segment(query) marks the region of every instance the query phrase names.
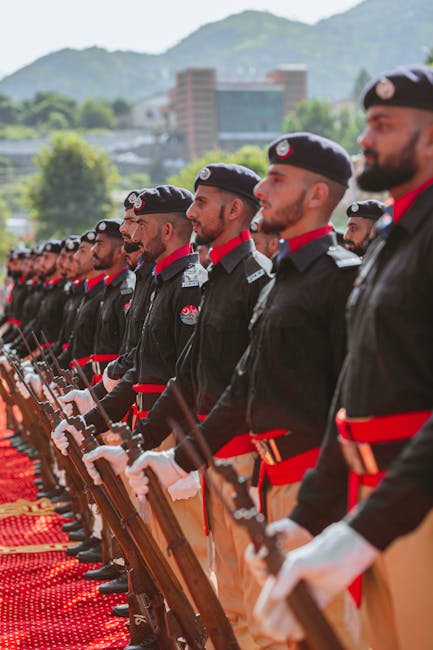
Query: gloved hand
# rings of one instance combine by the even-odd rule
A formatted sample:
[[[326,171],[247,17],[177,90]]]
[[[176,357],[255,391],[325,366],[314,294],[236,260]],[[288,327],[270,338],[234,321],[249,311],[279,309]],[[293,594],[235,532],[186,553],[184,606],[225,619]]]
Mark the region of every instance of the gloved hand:
[[[88,472],[96,485],[100,485],[102,480],[94,465],[95,461],[102,458],[110,462],[117,476],[126,469],[128,457],[126,452],[119,446],[102,445],[83,455],[83,461],[85,464]]]
[[[286,603],[286,597],[301,579],[306,580],[317,603],[322,608],[372,564],[379,553],[378,549],[373,546],[345,522],[339,522],[330,526],[309,543],[288,554],[286,559],[277,576],[268,578],[256,604],[254,613],[264,630],[275,640],[299,639],[302,633],[300,627],[295,620]]]
[[[311,541],[312,537],[308,531],[289,518],[285,518],[274,522],[267,526],[266,531],[268,535],[279,535],[279,540],[282,547],[287,553]],[[267,553],[267,549],[263,547],[256,553],[253,544],[249,544],[245,551],[245,559],[251,572],[258,583],[263,585],[269,576],[269,574],[265,560]]]
[[[86,413],[95,405],[95,403],[92,398],[88,389],[81,390],[73,389],[58,399],[64,405],[64,409],[67,415],[72,415],[72,406],[71,402],[75,402],[79,411],[82,415]]]
[[[108,376],[108,369],[110,364],[106,366],[103,372],[102,380],[106,391],[109,393],[116,387],[120,380],[112,379]]]
[[[25,384],[19,380],[17,380],[15,385],[18,392],[23,398],[27,399],[30,397],[30,393]]]
[[[131,487],[135,492],[139,500],[144,500],[145,497],[149,490],[148,485],[148,479],[144,475],[142,470],[149,466],[157,475],[162,487],[167,488],[180,479],[185,478],[187,474],[174,460],[174,449],[161,452],[144,452],[125,472]]]
[[[84,438],[82,434],[76,427],[69,423],[64,418],[57,426],[51,434],[51,437],[56,447],[60,450],[63,455],[67,455],[67,451],[69,444],[68,439],[67,441],[66,433],[72,434],[74,438],[79,445],[81,444]]]
[[[51,392],[50,392],[45,384],[42,387],[42,392],[44,397],[50,404],[54,405],[55,401],[53,397]],[[52,390],[52,392],[60,398],[60,396],[58,392],[58,388],[54,381],[50,383],[50,387]]]
[[[168,492],[173,501],[193,498],[200,491],[201,487],[199,475],[197,471],[193,471],[185,477],[178,480],[168,487]]]
[[[30,385],[33,390],[40,399],[43,395],[42,390],[42,381],[39,375],[35,373],[28,373],[25,377],[27,383],[30,383]]]

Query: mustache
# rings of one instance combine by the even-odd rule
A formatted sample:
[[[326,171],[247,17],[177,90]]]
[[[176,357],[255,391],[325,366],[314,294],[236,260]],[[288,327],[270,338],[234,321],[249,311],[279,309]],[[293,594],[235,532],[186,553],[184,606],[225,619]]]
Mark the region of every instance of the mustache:
[[[377,162],[378,157],[378,153],[377,151],[370,148],[365,148],[362,153],[363,153],[364,156],[368,156],[366,155],[373,157]]]

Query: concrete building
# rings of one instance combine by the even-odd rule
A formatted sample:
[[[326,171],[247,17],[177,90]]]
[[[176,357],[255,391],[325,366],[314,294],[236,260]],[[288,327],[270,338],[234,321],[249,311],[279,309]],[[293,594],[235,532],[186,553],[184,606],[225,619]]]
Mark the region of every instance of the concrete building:
[[[284,116],[289,112],[294,110],[299,101],[307,97],[307,69],[305,65],[282,65],[270,72],[264,82],[218,82],[214,68],[190,68],[178,73],[175,86],[170,95],[169,110],[174,116],[172,120],[172,131],[183,143],[185,159],[190,160],[212,149],[220,148],[233,150],[245,144],[255,144],[262,146],[280,133]]]

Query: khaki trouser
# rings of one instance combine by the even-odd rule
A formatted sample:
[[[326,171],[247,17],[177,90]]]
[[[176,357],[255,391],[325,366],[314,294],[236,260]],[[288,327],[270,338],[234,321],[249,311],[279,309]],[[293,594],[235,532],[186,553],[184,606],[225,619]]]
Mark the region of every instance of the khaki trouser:
[[[345,592],[338,596],[325,608],[324,612],[329,621],[341,640],[346,650],[367,650],[368,646],[365,642],[361,640],[361,627],[359,614],[354,602],[348,592]],[[280,486],[271,486],[266,493],[267,518],[269,523],[287,517],[292,510],[296,503],[300,483],[294,483]],[[294,643],[293,645],[287,646],[292,650],[298,649],[298,644]],[[411,650],[416,650],[414,646]]]
[[[251,542],[248,533],[233,521],[212,488],[208,485],[208,509],[211,529],[215,547],[215,571],[217,582],[219,599],[231,623],[241,650],[252,650],[263,649],[282,650],[287,648],[287,644],[279,644],[264,636],[256,622],[253,616],[253,610],[261,588],[254,579],[248,568],[244,559],[245,548]],[[249,453],[243,455],[232,457],[228,459],[240,477],[251,477],[255,454]],[[209,469],[213,479],[230,503],[233,487],[214,471]]]
[[[424,521],[414,532],[395,541],[385,552],[381,554],[371,568],[363,575],[362,613],[365,617],[366,633],[374,650],[431,650],[433,646],[432,590],[433,582],[433,512]],[[361,493],[363,498],[373,490],[363,487]]]

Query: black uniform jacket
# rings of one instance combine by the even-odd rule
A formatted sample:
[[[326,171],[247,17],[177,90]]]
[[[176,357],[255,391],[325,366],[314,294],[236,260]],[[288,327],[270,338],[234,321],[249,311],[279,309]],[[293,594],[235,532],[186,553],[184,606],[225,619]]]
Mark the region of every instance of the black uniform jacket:
[[[198,322],[193,335],[181,354],[176,367],[176,377],[170,381],[166,390],[157,401],[146,419],[138,422],[136,431],[141,433],[143,437],[142,447],[149,449],[157,447],[172,430],[167,421],[168,414],[182,424],[183,418],[171,388],[171,381],[176,382],[194,413],[205,415],[210,411],[229,382],[236,364],[249,343],[248,325],[261,288],[270,280],[271,261],[256,251],[252,239],[243,242],[225,256],[215,265],[208,266],[208,282],[204,285]]]
[[[127,266],[111,279],[105,280],[105,286],[104,291],[101,297],[101,301],[94,341],[93,354],[118,354],[120,350],[126,326],[126,313],[130,305],[135,284],[135,275]]]
[[[21,330],[28,341],[32,338],[31,333],[35,328],[37,315],[44,292],[44,281],[31,281],[27,283],[27,291],[26,298],[23,305],[21,319],[22,321]],[[12,347],[17,350],[17,351],[20,356],[28,354],[17,332],[15,334],[14,338],[11,342]]]
[[[58,359],[60,366],[65,369],[68,368],[71,361],[75,359],[79,361],[89,358],[93,351],[95,333],[101,298],[105,288],[104,281],[104,274],[102,274],[84,283],[84,294],[78,307],[73,329],[69,339],[69,347],[61,353]]]
[[[84,295],[84,282],[74,282],[68,281],[65,286],[66,299],[63,312],[62,326],[57,340],[53,348],[53,352],[57,357],[62,351],[62,345],[69,344],[69,340],[74,328],[74,324],[81,301]]]
[[[262,290],[250,323],[251,343],[239,362],[228,386],[202,426],[203,432],[213,452],[217,451],[233,437],[248,431],[259,433],[275,429],[291,430],[290,443],[293,447],[288,457],[297,455],[320,445],[324,433],[329,406],[344,356],[346,343],[344,314],[346,301],[359,265],[359,258],[337,245],[334,233],[314,240],[279,261],[275,278]],[[189,458],[181,444],[176,453],[176,461],[187,470],[192,469]]]
[[[339,447],[334,419],[335,412],[341,407],[346,408],[348,416],[357,417],[377,416],[433,409],[433,185],[420,194],[398,223],[379,225],[379,236],[369,248],[360,271],[359,280],[348,301],[348,355],[318,464],[305,478],[300,492],[298,505],[291,517],[315,533],[345,513],[348,470]],[[395,477],[381,493],[391,506],[398,504],[390,530],[393,536],[401,524],[403,533],[418,508],[409,497],[399,500]],[[412,482],[412,494],[425,490],[432,497],[431,480],[425,481],[425,466],[418,477],[415,465],[411,461],[403,480]],[[428,438],[433,439],[433,419],[429,419],[416,436],[421,438],[414,457],[421,455]],[[382,525],[376,534],[372,531],[363,531],[380,548],[390,540]],[[426,464],[431,462],[431,450],[425,456]],[[380,494],[374,501],[382,501]]]
[[[34,330],[39,340],[42,341],[41,332],[43,332],[49,342],[54,342],[58,339],[62,325],[64,307],[67,297],[64,289],[65,285],[65,281],[63,278],[55,282],[47,281],[44,286],[44,291],[37,315]],[[32,335],[29,339],[29,345],[33,350],[36,346]]]
[[[207,273],[198,262],[198,254],[191,253],[176,260],[164,269],[156,278],[156,287],[151,297],[151,304],[145,317],[139,343],[136,349],[134,367],[128,370],[114,390],[103,398],[102,402],[112,421],[119,421],[135,401],[133,385],[142,383],[164,385],[174,374],[177,358],[190,337],[198,317],[198,309],[201,297],[201,286],[207,278]],[[93,424],[98,432],[105,431],[104,421],[95,407],[85,415],[85,419],[88,424]],[[147,409],[151,407],[155,399],[155,394],[144,395],[148,402],[142,406]]]

